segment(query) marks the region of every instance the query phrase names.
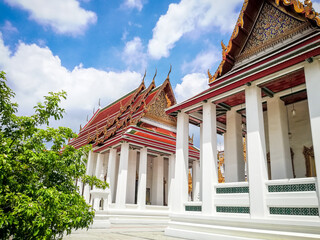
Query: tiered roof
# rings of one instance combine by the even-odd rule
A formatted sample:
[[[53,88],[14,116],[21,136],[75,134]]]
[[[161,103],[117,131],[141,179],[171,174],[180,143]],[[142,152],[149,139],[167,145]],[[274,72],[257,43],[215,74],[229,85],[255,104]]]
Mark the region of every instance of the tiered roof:
[[[176,102],[168,76],[161,86],[156,87],[154,80],[147,88],[143,80],[139,87],[116,101],[105,107],[97,110],[89,121],[80,131],[77,138],[71,140],[69,144],[77,148],[88,144],[92,144],[95,151],[99,152],[122,141],[127,141],[134,144],[146,146],[152,148],[156,151],[163,151],[171,153],[175,153],[175,143],[176,133],[174,132],[149,123],[140,122],[142,118],[146,118],[161,124],[169,125],[172,127],[176,127],[176,119],[166,114],[165,109],[177,103]],[[197,158],[199,157],[199,151],[190,144],[190,156]]]

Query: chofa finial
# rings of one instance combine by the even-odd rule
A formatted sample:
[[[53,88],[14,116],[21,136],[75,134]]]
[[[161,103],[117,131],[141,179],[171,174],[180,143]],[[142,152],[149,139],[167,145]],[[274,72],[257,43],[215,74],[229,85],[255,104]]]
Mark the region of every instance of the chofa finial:
[[[142,84],[144,84],[144,82],[146,75],[146,69],[142,80]]]
[[[171,72],[172,68],[172,65],[170,63],[170,67],[167,77],[168,81],[169,80],[169,76]]]
[[[155,74],[153,78],[152,83],[155,83],[155,78],[157,74],[157,67],[156,69]]]

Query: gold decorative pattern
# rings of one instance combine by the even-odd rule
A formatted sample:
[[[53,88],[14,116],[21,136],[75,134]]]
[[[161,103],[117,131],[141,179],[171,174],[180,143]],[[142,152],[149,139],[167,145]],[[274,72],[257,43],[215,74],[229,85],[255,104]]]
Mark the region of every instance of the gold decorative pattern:
[[[175,119],[165,113],[165,109],[168,108],[168,103],[166,97],[165,92],[162,90],[158,96],[159,100],[157,99],[153,104],[149,106],[150,108],[146,114],[145,116],[148,118],[164,123],[172,125],[176,125]]]
[[[279,6],[281,1],[285,6],[293,6],[295,12],[299,14],[302,14],[307,18],[316,22],[317,26],[319,26],[320,28],[320,20],[319,13],[316,12],[312,6],[312,4],[311,0],[305,0],[303,5],[299,0],[274,0],[277,5]],[[229,53],[232,47],[232,42],[238,35],[240,26],[242,28],[243,28],[244,22],[243,18],[245,10],[246,10],[249,0],[245,0],[242,8],[237,22],[227,47],[222,49],[222,60],[217,70],[211,79],[209,76],[209,84],[215,81],[222,73],[223,67],[226,61],[226,57]]]
[[[266,2],[263,7],[261,13],[258,18],[257,23],[254,28],[246,44],[244,49],[241,54],[237,59],[238,60],[243,59],[277,43],[280,40],[282,40],[294,35],[307,28],[308,24],[307,22],[302,22],[286,14],[270,4]]]

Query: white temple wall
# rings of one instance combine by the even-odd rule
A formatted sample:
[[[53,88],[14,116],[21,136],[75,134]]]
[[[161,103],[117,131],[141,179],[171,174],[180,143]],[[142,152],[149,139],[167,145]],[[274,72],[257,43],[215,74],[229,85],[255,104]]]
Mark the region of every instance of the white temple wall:
[[[312,139],[308,104],[307,99],[303,101],[293,104],[297,114],[293,117],[292,112],[293,105],[287,105],[288,116],[289,120],[289,132],[291,132],[291,138],[289,135],[290,146],[294,153],[294,166],[295,170],[296,178],[301,178],[305,177],[306,172],[305,159],[303,153],[303,146],[309,147],[308,148],[312,146]]]

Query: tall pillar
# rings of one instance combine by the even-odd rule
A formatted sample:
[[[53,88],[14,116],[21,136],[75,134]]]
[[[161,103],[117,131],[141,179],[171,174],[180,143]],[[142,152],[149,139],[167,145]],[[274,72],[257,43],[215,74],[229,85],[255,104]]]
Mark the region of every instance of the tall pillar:
[[[172,202],[174,198],[173,197],[174,193],[174,189],[175,171],[175,155],[173,154],[169,156],[168,165],[168,176],[168,204],[169,208],[171,208],[173,203]]]
[[[225,182],[240,182],[245,180],[245,165],[243,151],[242,125],[242,119],[241,115],[237,113],[235,109],[231,109],[231,110],[227,112],[226,117],[227,118],[226,125],[227,130],[224,136],[225,138],[225,160],[224,158],[225,166]]]
[[[320,184],[320,133],[320,103],[319,105],[320,99],[319,95],[320,83],[320,59],[313,59],[313,63],[305,63],[305,67],[304,67],[306,83],[307,88],[308,102],[310,118],[312,137],[315,161],[317,177],[317,188],[318,198],[320,202],[320,191]]]
[[[197,202],[200,201],[200,161],[193,161],[192,170],[192,191],[193,197],[192,195],[193,201]]]
[[[153,159],[152,170],[153,174],[152,179],[152,185],[151,192],[152,196],[151,197],[152,201],[152,205],[158,205],[163,206],[164,187],[163,183],[164,173],[164,160],[162,156],[159,156]]]
[[[146,201],[146,194],[147,176],[147,148],[143,147],[140,152],[139,171],[138,190],[137,203],[139,208],[143,209],[144,207],[145,209]]]
[[[104,155],[100,153],[97,153],[97,160],[95,172],[95,175],[98,179],[103,180],[104,175],[103,172],[103,167]],[[92,199],[93,201],[93,207],[95,210],[99,210],[100,200],[99,198]]]
[[[270,154],[271,171],[271,175],[272,179],[282,179],[293,178],[293,173],[292,168],[290,148],[288,130],[287,111],[284,102],[278,97],[274,97],[267,100],[267,107],[269,136]]]
[[[95,172],[95,175],[98,179],[103,180],[104,176],[103,170],[104,154],[98,153],[97,156],[97,160]]]
[[[184,212],[184,205],[188,200],[188,147],[189,143],[188,139],[189,135],[189,116],[183,112],[179,112],[177,118],[177,126],[176,149],[175,172],[174,188],[174,192],[172,202],[172,212]]]
[[[199,175],[200,181],[199,179],[200,183],[199,196],[199,201],[202,201],[202,165],[203,159],[202,161],[203,157],[203,143],[202,145],[203,137],[203,123],[201,123],[200,126],[200,162],[199,160],[200,170]]]
[[[209,215],[213,214],[217,211],[214,207],[214,185],[218,183],[217,153],[217,147],[216,112],[216,105],[210,102],[203,103],[203,121],[202,144],[202,149],[203,153],[201,166],[202,178],[202,212]]]
[[[110,150],[108,162],[107,178],[107,182],[109,185],[110,193],[109,191],[108,199],[108,203],[110,204],[115,201],[116,185],[115,178],[116,180],[116,164],[117,150],[112,148]]]
[[[121,144],[120,160],[119,163],[118,180],[116,194],[116,204],[117,208],[125,208],[126,199],[127,185],[128,166],[129,150],[129,143],[125,142]]]
[[[247,128],[247,160],[248,164],[249,186],[250,208],[250,214],[252,218],[263,218],[267,213],[267,208],[266,204],[265,197],[267,191],[265,182],[268,180],[267,165],[266,156],[265,137],[263,115],[261,97],[261,89],[254,85],[246,86],[245,92],[246,98],[246,106]]]
[[[130,204],[134,204],[135,202],[135,196],[136,178],[136,173],[137,155],[137,151],[135,150],[130,150],[129,152],[128,167],[127,186],[127,192],[126,199],[126,203]]]
[[[92,151],[90,151],[88,156],[86,172],[86,175],[91,176],[94,174],[94,170],[95,160],[97,154]],[[90,190],[91,190],[89,185],[87,183],[84,188],[84,193],[83,195],[87,203],[89,203],[90,199]]]

